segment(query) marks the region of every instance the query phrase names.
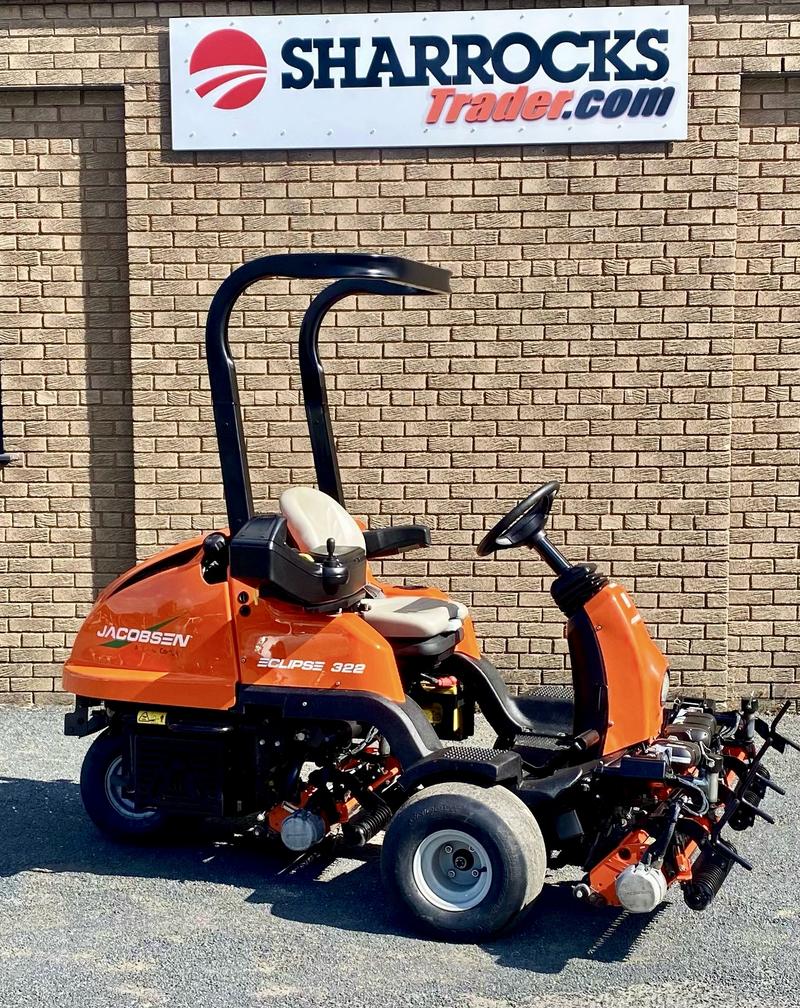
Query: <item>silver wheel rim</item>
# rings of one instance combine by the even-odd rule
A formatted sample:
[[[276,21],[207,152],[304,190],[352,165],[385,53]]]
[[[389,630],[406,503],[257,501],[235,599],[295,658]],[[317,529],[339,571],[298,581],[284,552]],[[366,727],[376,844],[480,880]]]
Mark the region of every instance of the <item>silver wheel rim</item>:
[[[123,787],[122,758],[118,755],[109,765],[106,771],[104,783],[106,798],[116,813],[131,820],[145,821],[159,814],[155,810],[142,812],[136,810],[133,801],[123,795]]]
[[[458,829],[447,829],[435,832],[424,839],[416,849],[412,862],[412,874],[418,889],[431,904],[440,909],[451,912],[462,912],[474,908],[486,897],[492,882],[492,866],[485,847],[468,834]]]

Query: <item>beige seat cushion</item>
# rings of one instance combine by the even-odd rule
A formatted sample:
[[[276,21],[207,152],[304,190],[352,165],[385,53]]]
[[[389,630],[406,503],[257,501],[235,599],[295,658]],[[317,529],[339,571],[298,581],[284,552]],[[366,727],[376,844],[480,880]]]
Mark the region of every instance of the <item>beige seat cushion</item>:
[[[286,519],[290,534],[301,551],[309,552],[326,553],[326,543],[329,538],[335,539],[336,551],[357,547],[365,550],[365,542],[363,534],[356,522],[341,505],[326,494],[312,487],[297,486],[288,489],[282,493],[279,503],[281,512]]]
[[[368,598],[363,600],[360,611],[363,618],[385,638],[422,639],[461,629],[463,619],[466,615],[466,608],[459,604],[425,597],[404,595],[387,598]]]

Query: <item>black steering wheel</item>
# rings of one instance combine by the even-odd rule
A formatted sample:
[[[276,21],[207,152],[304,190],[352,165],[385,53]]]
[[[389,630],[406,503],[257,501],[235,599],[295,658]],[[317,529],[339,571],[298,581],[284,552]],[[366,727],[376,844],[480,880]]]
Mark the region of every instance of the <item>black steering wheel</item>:
[[[478,556],[483,557],[500,550],[512,548],[525,544],[531,544],[542,535],[556,495],[560,488],[560,483],[554,481],[546,484],[541,487],[507,513],[482,539],[476,550]]]

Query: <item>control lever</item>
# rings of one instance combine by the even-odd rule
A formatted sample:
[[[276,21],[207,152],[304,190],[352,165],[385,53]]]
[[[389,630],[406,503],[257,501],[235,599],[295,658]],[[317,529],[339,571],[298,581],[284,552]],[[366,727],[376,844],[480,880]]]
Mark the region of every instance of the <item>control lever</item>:
[[[321,563],[323,586],[328,594],[334,594],[339,586],[346,584],[349,578],[349,571],[335,554],[336,545],[334,538],[328,538],[326,543],[327,555]]]
[[[217,584],[226,581],[229,561],[229,546],[227,538],[222,533],[211,533],[204,539],[201,566],[202,574],[206,582],[210,584]]]

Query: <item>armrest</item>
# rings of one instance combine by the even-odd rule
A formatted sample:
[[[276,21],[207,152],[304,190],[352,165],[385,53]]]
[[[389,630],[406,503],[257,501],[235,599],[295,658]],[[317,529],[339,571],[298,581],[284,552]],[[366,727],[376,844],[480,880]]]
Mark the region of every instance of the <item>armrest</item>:
[[[364,530],[367,558],[372,559],[397,555],[407,550],[425,547],[431,545],[431,538],[430,529],[423,525],[407,525],[403,526],[381,528]]]

